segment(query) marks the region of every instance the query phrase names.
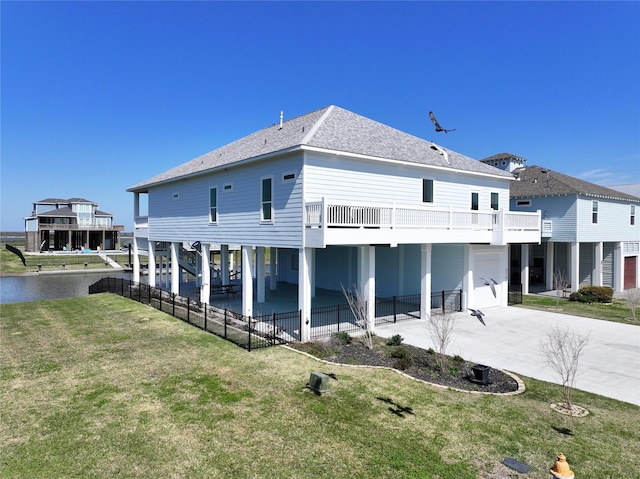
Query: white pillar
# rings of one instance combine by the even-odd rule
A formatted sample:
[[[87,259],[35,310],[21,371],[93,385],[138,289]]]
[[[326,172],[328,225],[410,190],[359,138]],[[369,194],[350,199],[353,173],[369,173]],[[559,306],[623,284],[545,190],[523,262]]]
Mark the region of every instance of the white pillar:
[[[315,271],[315,267],[316,251],[313,247],[310,254],[310,270],[312,274],[310,274],[310,287],[311,297],[315,299],[316,293]]]
[[[253,280],[251,272],[252,248],[251,246],[241,245],[241,263],[242,285],[242,314],[247,317],[253,317]]]
[[[545,256],[545,285],[547,290],[552,290],[556,288],[553,281],[554,273],[554,243],[550,241],[545,244],[546,251]]]
[[[175,242],[170,242],[171,266],[171,281],[171,293],[179,294],[180,290],[180,271],[178,255],[179,248],[180,244]]]
[[[152,287],[156,287],[156,272],[155,249],[155,241],[148,240],[148,284]]]
[[[221,281],[223,285],[229,284],[229,249],[228,245],[221,245],[220,256],[220,267]]]
[[[200,292],[200,302],[208,304],[210,296],[211,272],[209,257],[210,259],[210,244],[204,244],[204,242],[201,246],[202,250],[201,252],[202,258],[201,257],[202,271],[201,283]]]
[[[432,253],[432,244],[421,244],[421,280],[420,291],[421,295],[420,312],[420,318],[423,320],[429,320],[431,313],[431,299],[432,289],[431,285]]]
[[[277,288],[277,248],[271,246],[270,251],[270,262],[269,266],[270,278],[270,290],[276,290]]]
[[[624,291],[624,263],[623,246],[622,242],[616,242],[614,248],[613,268],[614,274],[614,291]]]
[[[265,289],[266,285],[265,268],[265,247],[256,247],[256,255],[255,259],[256,265],[256,278],[257,300],[258,303],[265,303]]]
[[[597,242],[595,244],[594,265],[592,285],[597,286],[603,286],[603,242]]]
[[[405,245],[401,243],[398,247],[398,288],[397,288],[399,296],[404,296],[405,287],[404,283],[405,271]]]
[[[298,307],[301,313],[301,325],[300,340],[305,343],[311,339],[311,327],[310,323],[311,317],[311,276],[312,272],[310,266],[312,253],[310,248],[303,248],[299,250],[298,291]]]
[[[529,262],[530,262],[529,255],[530,249],[528,244],[521,244],[521,274],[522,294],[529,294],[530,273],[530,269]]]
[[[375,246],[369,245],[359,247],[360,255],[360,285],[359,289],[363,300],[367,302],[367,323],[366,328],[371,331],[374,331],[375,319]]]
[[[139,256],[138,239],[134,236],[132,241],[133,267],[133,281],[139,283],[140,281],[140,261]]]
[[[572,242],[570,246],[571,250],[570,267],[569,279],[571,286],[571,291],[574,292],[578,290],[580,286],[579,283],[579,258],[580,244],[577,242]]]

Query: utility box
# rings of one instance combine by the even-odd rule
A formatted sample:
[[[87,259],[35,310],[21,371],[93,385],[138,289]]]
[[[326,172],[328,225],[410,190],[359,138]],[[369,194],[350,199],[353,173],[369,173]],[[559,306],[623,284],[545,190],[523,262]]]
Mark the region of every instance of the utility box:
[[[307,385],[307,387],[319,395],[329,392],[329,376],[323,373],[319,372],[312,372],[310,376],[309,382]]]

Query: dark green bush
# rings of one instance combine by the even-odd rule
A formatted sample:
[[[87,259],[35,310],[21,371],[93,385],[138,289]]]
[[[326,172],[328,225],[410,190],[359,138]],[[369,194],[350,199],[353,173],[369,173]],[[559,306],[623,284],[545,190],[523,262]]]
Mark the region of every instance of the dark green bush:
[[[352,337],[346,332],[336,332],[331,335],[332,339],[338,342],[338,344],[343,345],[347,345],[351,343],[352,341]]]
[[[401,335],[397,334],[396,334],[387,339],[386,344],[386,345],[391,346],[399,346],[402,342],[404,339]]]
[[[581,288],[576,292],[572,293],[569,297],[570,301],[573,301],[585,303],[610,303],[613,299],[613,288],[606,286],[587,286]]]
[[[412,363],[412,359],[410,354],[408,350],[403,347],[399,346],[390,351],[390,356],[395,359],[394,367],[395,369],[404,370],[410,367]]]

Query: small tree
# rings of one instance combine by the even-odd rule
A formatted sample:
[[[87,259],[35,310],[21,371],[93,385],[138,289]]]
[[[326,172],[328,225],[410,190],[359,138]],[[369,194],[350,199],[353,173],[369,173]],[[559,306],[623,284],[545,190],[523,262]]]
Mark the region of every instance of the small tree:
[[[437,313],[432,313],[428,326],[429,333],[437,352],[437,362],[442,372],[447,372],[447,350],[451,342],[454,333],[455,325],[455,317],[448,313],[439,312]]]
[[[640,302],[640,288],[631,288],[624,291],[624,297],[627,301],[631,309],[632,317],[631,319],[635,321],[636,319],[636,310]]]
[[[568,283],[568,281],[565,273],[558,269],[553,275],[553,285],[556,292],[556,309],[559,309],[559,302],[561,298]]]
[[[364,334],[365,346],[369,349],[373,349],[373,331],[369,328],[368,317],[367,302],[363,300],[361,295],[358,289],[354,287],[353,291],[347,290],[342,284],[341,286],[345,297],[354,316],[357,325],[364,330]]]
[[[540,341],[540,348],[545,358],[546,362],[556,374],[560,377],[563,390],[563,395],[565,402],[564,407],[570,411],[572,410],[571,397],[579,367],[579,360],[582,352],[588,343],[588,334],[583,336],[568,328],[561,328],[555,325],[548,334]]]

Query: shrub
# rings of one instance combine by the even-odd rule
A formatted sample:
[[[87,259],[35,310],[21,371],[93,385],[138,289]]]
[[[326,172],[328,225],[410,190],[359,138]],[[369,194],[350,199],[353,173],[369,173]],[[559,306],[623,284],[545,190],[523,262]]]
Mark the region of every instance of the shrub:
[[[458,367],[453,365],[451,365],[448,369],[448,370],[447,374],[452,377],[457,377],[458,373]]]
[[[352,338],[348,333],[343,331],[344,332],[337,332],[332,334],[331,336],[333,340],[337,341],[338,344],[343,345],[347,345],[351,343],[352,342]]]
[[[596,302],[601,303],[608,303],[612,302],[613,296],[613,288],[606,286],[586,286],[573,293],[569,297],[570,301],[574,301],[586,303],[592,303]]]
[[[395,359],[394,367],[395,369],[404,370],[410,367],[412,363],[412,359],[410,354],[408,350],[400,346],[395,348],[391,351],[390,356]]]
[[[387,339],[386,344],[386,345],[391,346],[399,346],[402,342],[404,339],[401,335],[397,334],[396,334]]]

